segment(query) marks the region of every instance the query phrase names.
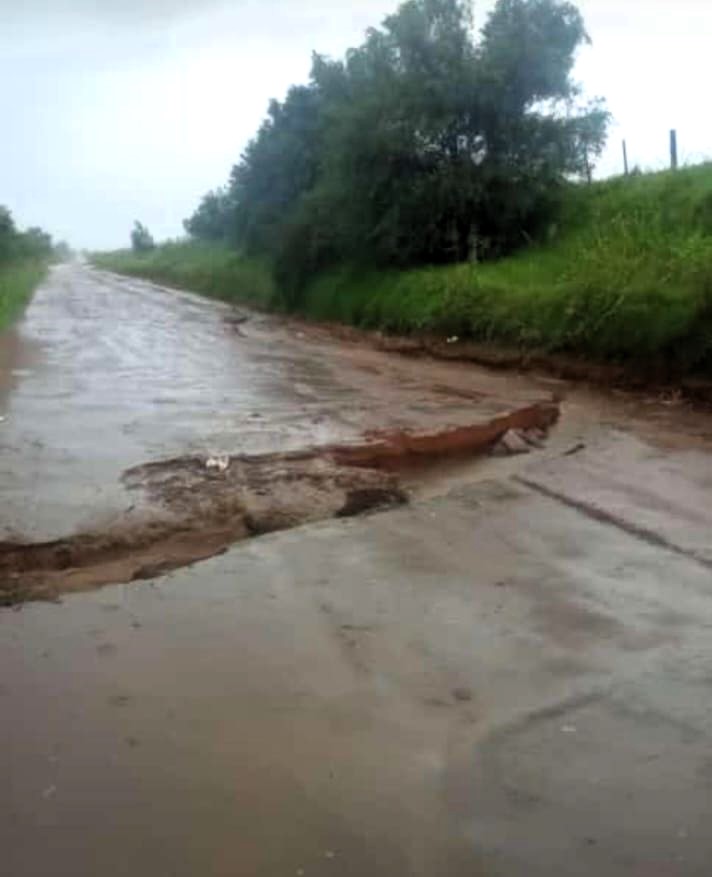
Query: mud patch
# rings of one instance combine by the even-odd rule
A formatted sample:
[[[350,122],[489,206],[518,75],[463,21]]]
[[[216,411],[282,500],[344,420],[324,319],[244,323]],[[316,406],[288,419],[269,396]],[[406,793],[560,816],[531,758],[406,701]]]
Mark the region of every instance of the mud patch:
[[[219,462],[203,457],[187,457],[144,465],[125,471],[122,481],[128,490],[137,493],[136,505],[112,526],[48,543],[0,543],[0,604],[11,605],[34,599],[56,599],[62,594],[112,584],[151,579],[226,551],[235,542],[325,519],[349,517],[400,505],[409,498],[399,482],[398,472],[451,457],[466,456],[488,449],[511,429],[546,429],[559,417],[556,406],[542,402],[470,427],[457,427],[429,435],[403,431],[370,433],[361,444],[327,446],[288,453],[226,458]]]
[[[0,544],[0,604],[9,605],[33,599],[55,599],[64,593],[91,589],[108,584],[151,579],[224,552],[229,546],[249,538],[324,519],[359,514],[404,503],[408,499],[393,475],[377,471],[337,467],[324,460],[269,462],[235,462],[224,474],[208,470],[203,460],[188,458],[140,468],[125,474],[128,487],[141,490],[144,496],[140,508],[129,513],[112,527],[99,531],[82,533],[64,540],[39,544]]]

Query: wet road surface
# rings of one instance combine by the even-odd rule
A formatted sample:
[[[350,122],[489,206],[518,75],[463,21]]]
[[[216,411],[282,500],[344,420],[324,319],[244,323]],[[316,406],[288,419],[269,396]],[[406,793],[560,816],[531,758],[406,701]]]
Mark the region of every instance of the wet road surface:
[[[338,343],[311,343],[281,329],[277,321],[256,315],[236,329],[232,307],[139,281],[75,266],[56,268],[47,283],[39,290],[21,326],[3,340],[5,368],[0,387],[0,492],[3,498],[0,539],[22,538],[34,541],[63,537],[79,529],[113,520],[133,503],[120,485],[120,474],[130,467],[187,454],[231,454],[282,451],[359,437],[368,429],[417,425],[422,427],[470,424],[474,418],[472,397],[452,395],[438,384],[438,369],[422,375],[417,365],[367,351],[351,352]],[[489,382],[477,408],[487,417],[547,394],[524,383],[518,386],[502,377]],[[458,377],[470,393],[471,379]],[[441,371],[447,379],[453,368]]]
[[[712,859],[712,687],[711,418],[641,398],[612,399],[563,387],[563,420],[541,453],[442,469],[409,507],[367,518],[318,524],[248,542],[215,559],[158,579],[0,612],[0,758],[4,871],[13,877],[71,875],[421,875],[425,877],[601,877],[707,877]],[[127,499],[111,483],[126,465],[215,445],[219,450],[350,437],[377,422],[460,422],[473,412],[453,390],[490,388],[492,404],[539,395],[548,382],[423,361],[409,362],[327,345],[311,349],[307,339],[260,318],[236,340],[225,327],[223,307],[186,298],[185,307],[145,285],[72,269],[56,276],[84,329],[58,328],[51,318],[63,306],[56,285],[42,289],[21,329],[14,358],[25,357],[4,400],[0,455],[14,529],[32,533],[71,527],[94,508],[107,515]],[[151,313],[155,336],[166,321],[178,340],[180,316],[194,307],[214,349],[162,358],[188,403],[153,407],[165,393],[128,343]],[[104,283],[103,313],[117,309],[116,331],[123,344],[100,338],[88,295]],[[27,458],[52,477],[26,508]],[[144,377],[111,394],[112,378],[98,361]],[[80,464],[96,436],[104,442],[88,468]],[[212,382],[198,374],[201,356],[212,371],[227,371]],[[85,332],[86,352],[72,346],[73,332]],[[265,356],[259,367],[240,361],[259,351]],[[97,405],[100,385],[115,407]],[[249,427],[254,407],[267,424]],[[121,430],[137,408],[135,431]],[[203,389],[192,397],[191,370]]]

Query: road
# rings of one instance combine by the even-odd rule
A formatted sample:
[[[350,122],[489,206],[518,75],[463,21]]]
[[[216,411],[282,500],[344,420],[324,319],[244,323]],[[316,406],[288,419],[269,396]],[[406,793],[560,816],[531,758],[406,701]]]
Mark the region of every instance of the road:
[[[400,358],[258,315],[236,329],[230,308],[81,267],[59,268],[35,299],[18,331],[0,340],[5,383],[0,396],[0,484],[5,541],[51,539],[114,523],[136,500],[119,476],[128,467],[195,454],[261,453],[358,439],[372,428],[459,426],[562,395],[561,419],[542,448],[524,456],[458,461],[403,475],[412,500],[401,508],[347,520],[323,520],[239,543],[223,554],[159,577],[0,610],[0,766],[4,779],[0,843],[10,877],[48,875],[389,875],[520,877],[708,875],[712,852],[712,672],[711,417],[672,400],[597,393],[540,377],[492,373],[466,365]]]

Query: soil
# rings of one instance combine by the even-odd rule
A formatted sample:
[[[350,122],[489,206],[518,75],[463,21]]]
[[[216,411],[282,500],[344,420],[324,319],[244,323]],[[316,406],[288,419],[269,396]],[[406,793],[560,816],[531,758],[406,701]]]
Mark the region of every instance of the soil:
[[[631,390],[653,392],[665,398],[684,398],[708,408],[712,403],[712,379],[706,374],[674,374],[666,367],[654,362],[641,363],[637,362],[627,363],[598,362],[585,357],[563,353],[552,353],[542,350],[527,350],[457,338],[448,340],[439,335],[423,334],[406,336],[363,330],[350,326],[332,323],[315,325],[294,317],[290,322],[294,329],[310,337],[329,337],[350,343],[371,346],[375,349],[404,356],[474,364],[493,369],[545,374],[560,379],[608,389],[614,387]]]
[[[186,457],[138,466],[124,472],[122,480],[128,490],[139,493],[138,503],[109,527],[43,543],[0,542],[0,604],[11,605],[34,599],[56,599],[62,594],[110,584],[148,579],[218,554],[239,541],[325,519],[354,516],[407,503],[408,494],[399,481],[398,471],[420,469],[446,458],[456,458],[484,452],[512,430],[535,430],[542,435],[558,419],[558,408],[549,402],[530,406],[470,427],[461,427],[430,434],[419,434],[402,430],[371,432],[364,443],[334,445],[280,454],[244,455],[222,458]]]

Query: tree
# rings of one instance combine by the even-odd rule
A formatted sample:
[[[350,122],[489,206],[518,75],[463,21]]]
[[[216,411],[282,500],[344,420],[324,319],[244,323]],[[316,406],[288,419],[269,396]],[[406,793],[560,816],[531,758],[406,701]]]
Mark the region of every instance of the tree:
[[[140,222],[136,221],[131,233],[131,242],[133,251],[138,254],[149,252],[155,249],[155,243],[148,229]]]
[[[288,220],[292,211],[302,197],[313,188],[317,179],[320,150],[321,103],[317,88],[311,87],[291,87],[283,103],[271,101],[267,117],[255,139],[248,146],[239,164],[233,169],[230,184],[233,199],[237,207],[234,230],[238,240],[249,252],[272,251],[278,244],[281,229]]]
[[[46,259],[50,257],[53,251],[53,244],[51,235],[38,227],[31,227],[19,236],[18,249],[24,256]]]
[[[225,194],[208,195],[186,226],[198,236],[215,236],[218,230],[240,248],[272,259],[279,284],[293,301],[311,275],[335,261],[396,266],[495,257],[512,250],[541,233],[556,210],[558,194],[570,179],[588,174],[605,141],[608,115],[602,103],[583,104],[572,74],[577,49],[588,41],[581,14],[571,3],[554,0],[499,0],[477,40],[469,0],[408,0],[379,27],[369,30],[363,43],[338,61],[314,55],[309,85],[292,88],[283,103],[272,101],[266,120],[234,169]]]
[[[51,257],[53,247],[51,235],[38,227],[32,227],[24,231],[19,230],[16,225],[11,213],[6,207],[0,206],[0,263],[12,260],[47,260]]]
[[[16,239],[17,233],[13,217],[8,208],[0,205],[0,262],[5,261],[10,258]]]
[[[235,207],[234,200],[230,191],[226,189],[220,189],[210,192],[205,195],[195,213],[188,219],[184,221],[184,228],[191,237],[202,240],[213,241],[224,241],[234,237],[234,224]]]

